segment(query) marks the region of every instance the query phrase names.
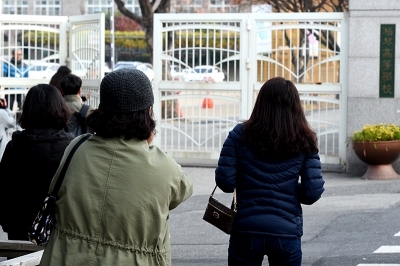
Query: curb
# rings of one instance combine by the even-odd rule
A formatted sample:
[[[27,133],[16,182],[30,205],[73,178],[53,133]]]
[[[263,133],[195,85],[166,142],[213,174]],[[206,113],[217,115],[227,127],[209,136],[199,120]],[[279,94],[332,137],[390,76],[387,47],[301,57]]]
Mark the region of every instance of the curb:
[[[177,163],[181,165],[182,167],[199,168],[216,168],[218,165],[218,159],[188,159],[178,158],[180,159],[175,159]],[[346,173],[346,170],[344,165],[334,164],[321,164],[322,172],[339,173]]]

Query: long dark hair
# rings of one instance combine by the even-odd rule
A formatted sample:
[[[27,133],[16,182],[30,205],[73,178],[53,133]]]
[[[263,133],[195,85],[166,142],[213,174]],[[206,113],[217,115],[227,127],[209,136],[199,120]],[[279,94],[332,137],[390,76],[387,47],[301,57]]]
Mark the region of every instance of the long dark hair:
[[[276,77],[271,79],[264,83],[260,90],[250,118],[244,124],[244,131],[241,139],[242,143],[248,147],[257,155],[264,158],[271,158],[284,159],[300,155],[302,153],[312,154],[318,152],[317,139],[315,132],[310,128],[303,111],[297,89],[294,84],[290,81],[280,77]]]
[[[47,84],[39,84],[29,89],[22,106],[22,113],[18,121],[21,127],[25,129],[34,129],[52,128],[59,129],[64,128],[67,126],[70,115],[70,111],[61,94],[55,87]]]
[[[60,66],[57,71],[52,77],[49,83],[51,85],[55,87],[61,92],[62,96],[64,96],[64,93],[60,85],[63,78],[67,75],[71,73],[71,70],[66,66]]]
[[[148,139],[155,130],[156,123],[153,117],[152,106],[151,108],[130,113],[117,113],[110,111],[103,110],[99,108],[95,110],[88,116],[86,121],[88,126],[98,135],[105,138],[120,137],[124,136],[125,139],[131,139],[135,137],[142,141]]]

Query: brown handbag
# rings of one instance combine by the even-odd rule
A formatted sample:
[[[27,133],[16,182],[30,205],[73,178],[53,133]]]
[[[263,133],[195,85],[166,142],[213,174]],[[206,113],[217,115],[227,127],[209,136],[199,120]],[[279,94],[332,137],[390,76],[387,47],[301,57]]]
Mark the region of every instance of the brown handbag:
[[[203,218],[204,220],[218,228],[227,234],[230,234],[235,217],[237,209],[236,208],[237,203],[236,198],[236,189],[234,190],[233,201],[231,208],[229,208],[223,204],[213,197],[215,191],[217,187],[216,185],[210,196]]]

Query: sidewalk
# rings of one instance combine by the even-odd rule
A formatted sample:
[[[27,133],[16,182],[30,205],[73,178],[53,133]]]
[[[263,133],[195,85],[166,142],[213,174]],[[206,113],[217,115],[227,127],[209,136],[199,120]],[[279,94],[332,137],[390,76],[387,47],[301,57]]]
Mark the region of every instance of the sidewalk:
[[[400,183],[400,179],[382,180],[367,180],[363,179],[359,176],[350,175],[343,172],[339,172],[337,168],[335,168],[336,172],[328,169],[323,170],[323,177],[325,181],[325,190],[323,197],[328,194],[331,196],[347,195],[364,194],[395,193],[399,191]],[[194,181],[194,189],[193,196],[198,195],[207,195],[211,193],[215,185],[215,169],[216,165],[214,166],[209,162],[203,162],[198,164],[186,162],[179,161],[187,175]],[[217,189],[215,193],[224,193]]]
[[[321,255],[313,243],[319,243],[316,239],[325,233],[325,229],[337,226],[336,220],[339,216],[343,219],[354,216],[355,221],[348,226],[343,225],[342,231],[346,230],[351,231],[354,224],[359,224],[358,214],[366,212],[374,217],[374,213],[380,213],[384,210],[388,210],[400,204],[400,179],[384,180],[366,180],[358,176],[354,176],[341,172],[334,172],[325,166],[323,173],[323,177],[325,181],[325,190],[320,200],[312,205],[302,205],[304,221],[304,234],[302,238],[304,257],[304,266],[311,266]],[[226,260],[229,237],[202,220],[208,199],[215,185],[214,175],[215,171],[215,162],[201,160],[194,162],[179,160],[186,174],[193,180],[194,186],[193,195],[186,201],[171,212],[169,225],[170,224],[173,266],[185,266],[189,265],[204,266],[208,265],[219,266],[226,265]],[[347,244],[348,239],[344,239],[343,235],[327,237],[331,241],[323,244],[320,248],[334,248],[337,243]],[[223,193],[219,188],[215,193],[218,200],[227,205],[232,201],[232,193]],[[265,259],[263,266],[269,265]],[[361,242],[366,243],[369,239],[365,239]],[[335,264],[339,265],[350,265],[348,264]],[[199,165],[203,167],[194,167]]]
[[[178,163],[183,167],[187,167],[206,168],[213,168],[215,169],[217,167],[218,159],[205,159],[192,158],[188,159],[176,159],[177,163]],[[336,173],[345,173],[345,169],[343,165],[324,164],[323,163],[321,167],[323,172]]]
[[[176,161],[180,164],[189,177],[193,178],[194,186],[194,191],[193,195],[207,195],[211,193],[215,185],[214,175],[217,164],[218,159],[177,159]],[[330,187],[338,187],[343,186],[348,187],[372,184],[370,180],[365,180],[360,177],[346,174],[342,165],[322,165],[323,176],[325,181],[325,188]],[[223,193],[221,190],[217,189],[215,193]]]

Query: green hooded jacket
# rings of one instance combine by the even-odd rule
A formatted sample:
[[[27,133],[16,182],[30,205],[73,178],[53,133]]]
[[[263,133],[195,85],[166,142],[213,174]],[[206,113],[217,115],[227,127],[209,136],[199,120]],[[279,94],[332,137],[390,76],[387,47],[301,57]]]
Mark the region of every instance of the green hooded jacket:
[[[149,146],[145,140],[117,138],[104,138],[94,135],[82,144],[73,156],[58,195],[56,206],[56,224],[41,260],[40,265],[68,266],[115,265],[171,265],[170,235],[168,225],[169,211],[175,208],[192,194],[193,184],[174,159],[155,146]],[[64,156],[50,186],[51,192],[67,156],[72,148],[83,135],[74,139],[66,149]]]

